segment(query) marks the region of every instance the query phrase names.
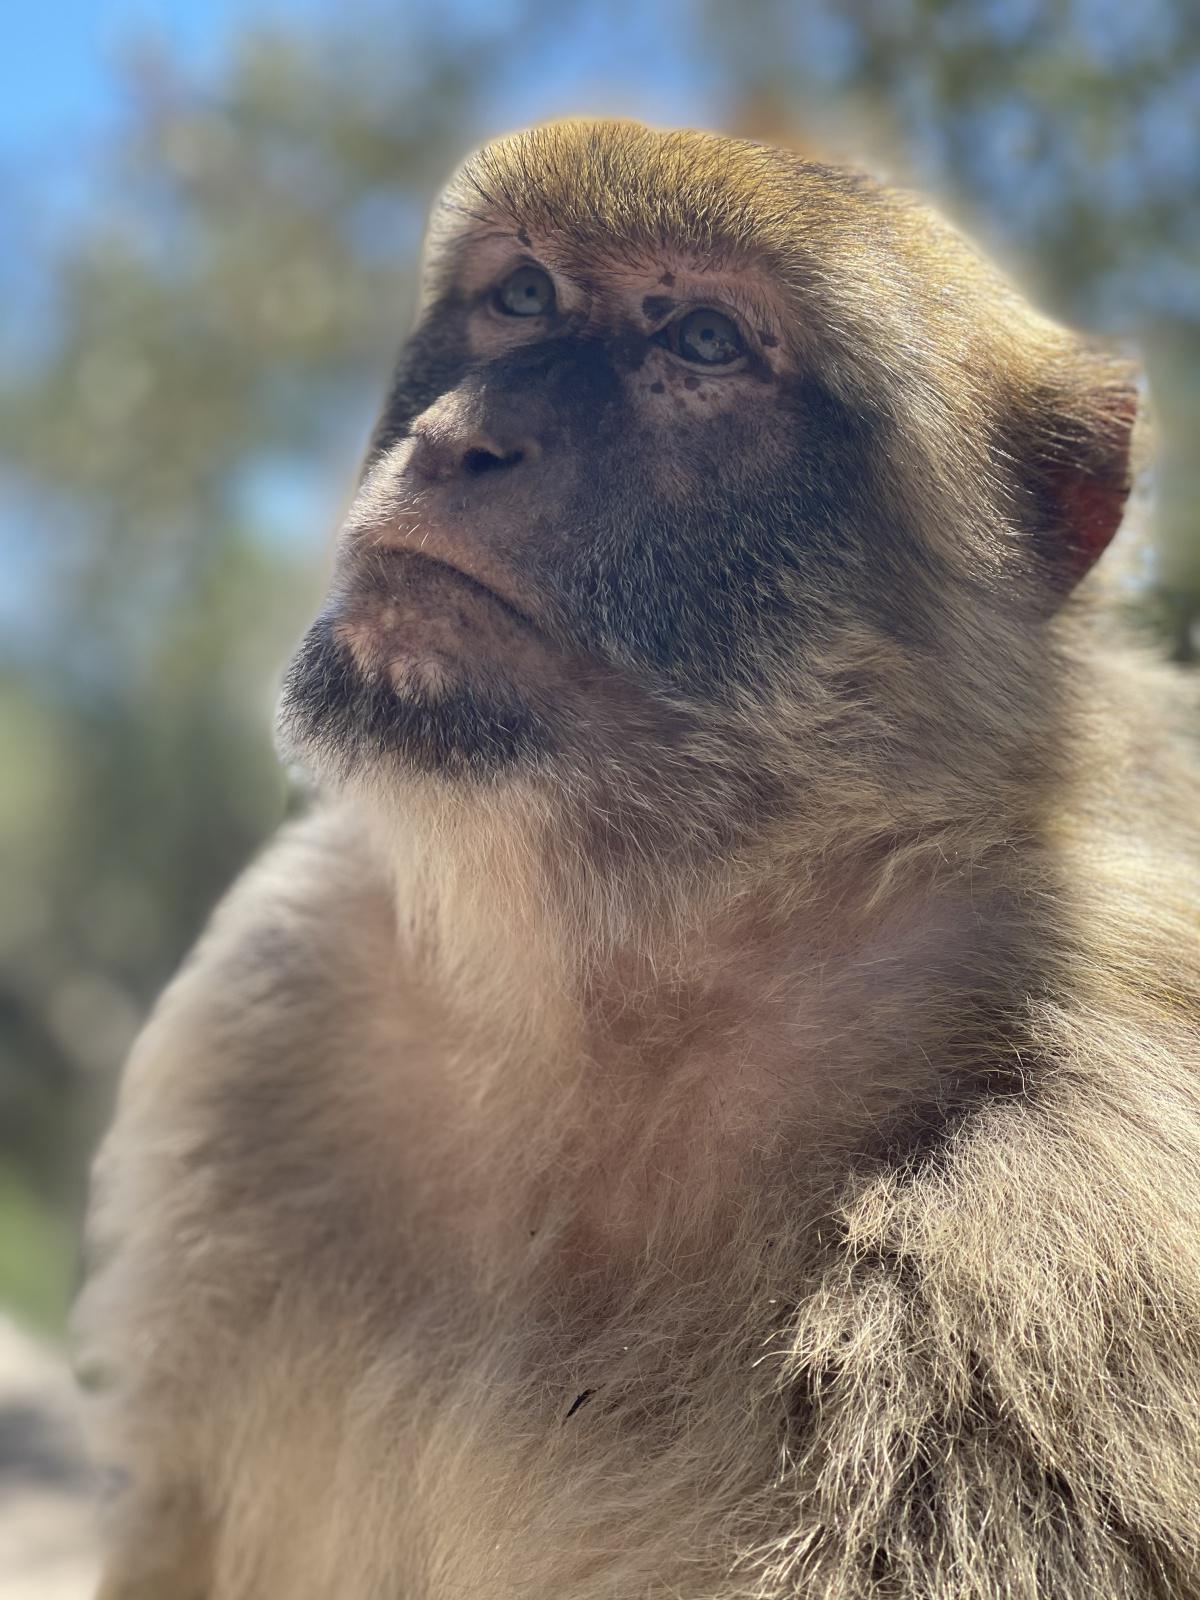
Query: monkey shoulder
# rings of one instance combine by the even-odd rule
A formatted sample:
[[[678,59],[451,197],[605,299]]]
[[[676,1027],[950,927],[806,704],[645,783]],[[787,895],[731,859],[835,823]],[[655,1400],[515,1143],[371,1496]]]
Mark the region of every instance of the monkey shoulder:
[[[269,1304],[283,1283],[319,1275],[322,1248],[332,1263],[360,1231],[350,1220],[370,1183],[351,1150],[373,1115],[355,1082],[404,1073],[405,1041],[378,1028],[379,1011],[404,1018],[404,980],[397,967],[390,896],[366,838],[346,814],[329,807],[285,828],[233,887],[136,1041],[121,1084],[116,1114],[95,1163],[87,1236],[88,1281],[77,1312],[77,1328],[121,1340],[131,1324],[215,1323],[213,1285],[220,1284],[232,1337]],[[380,1008],[379,991],[396,990],[396,1004]],[[389,1181],[402,1185],[404,1161],[397,1159]],[[396,1144],[404,1135],[403,1106],[396,1116]]]
[[[394,977],[392,919],[385,882],[365,835],[340,808],[322,808],[283,830],[229,891],[195,948],[161,999],[132,1054],[123,1079],[121,1108],[154,1092],[155,1081],[185,1078],[197,1053],[203,1056],[206,1087],[226,1075],[218,1064],[228,1062],[228,1075],[254,1074],[327,1049],[334,1034],[353,1028],[353,1001],[373,978]]]

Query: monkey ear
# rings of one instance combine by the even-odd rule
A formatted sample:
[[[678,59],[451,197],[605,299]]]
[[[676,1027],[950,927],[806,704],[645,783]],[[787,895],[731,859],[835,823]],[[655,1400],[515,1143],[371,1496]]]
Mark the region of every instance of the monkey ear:
[[[1062,593],[1074,587],[1105,550],[1120,526],[1133,477],[1132,438],[1138,411],[1138,390],[1129,369],[1123,368],[1118,382],[1110,367],[1106,380],[1064,406],[1060,393],[1056,403],[1041,409],[1040,437],[1033,453],[1036,547]]]

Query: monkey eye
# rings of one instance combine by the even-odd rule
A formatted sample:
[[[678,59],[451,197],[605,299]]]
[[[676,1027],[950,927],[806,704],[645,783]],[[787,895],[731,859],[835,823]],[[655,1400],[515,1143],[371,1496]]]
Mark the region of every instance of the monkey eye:
[[[669,325],[664,331],[668,348],[686,361],[713,366],[728,365],[745,354],[745,344],[735,323],[727,316],[710,308],[702,308],[690,312]]]
[[[527,265],[517,269],[496,288],[493,298],[494,307],[504,314],[515,316],[543,316],[552,312],[555,305],[554,287],[549,275],[539,267]]]

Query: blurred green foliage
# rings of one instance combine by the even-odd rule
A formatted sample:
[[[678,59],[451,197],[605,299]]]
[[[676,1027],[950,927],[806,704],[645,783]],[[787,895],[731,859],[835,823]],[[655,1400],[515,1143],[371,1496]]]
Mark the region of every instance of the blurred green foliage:
[[[1192,653],[1200,601],[1200,206],[1200,12],[1186,0],[1146,0],[1136,11],[1115,0],[750,0],[739,7],[662,5],[660,15],[566,1],[523,8],[503,35],[459,10],[401,25],[378,14],[303,30],[247,30],[218,80],[200,83],[148,44],[129,57],[122,123],[100,158],[87,201],[65,224],[40,229],[32,174],[20,247],[40,292],[35,312],[0,344],[0,454],[8,473],[0,504],[0,839],[0,1299],[53,1323],[63,1309],[86,1150],[137,1020],[195,935],[215,897],[282,814],[286,796],[267,732],[277,673],[320,592],[323,536],[334,524],[411,302],[411,274],[426,200],[457,158],[485,133],[560,109],[574,82],[581,109],[617,108],[660,119],[656,74],[671,69],[671,105],[692,104],[695,120],[859,156],[937,193],[1064,318],[1138,336],[1149,358],[1167,445],[1155,562],[1140,602],[1181,658]],[[553,84],[539,67],[538,42],[553,36]],[[657,26],[664,56],[643,48]]]

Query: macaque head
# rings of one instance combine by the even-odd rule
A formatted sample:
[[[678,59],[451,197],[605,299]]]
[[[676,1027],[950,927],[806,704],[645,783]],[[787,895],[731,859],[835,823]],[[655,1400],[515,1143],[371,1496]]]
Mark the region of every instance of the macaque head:
[[[549,795],[602,794],[610,819],[630,803],[683,829],[706,814],[708,833],[782,806],[837,807],[849,789],[902,811],[907,794],[994,798],[1027,751],[1054,682],[1053,637],[1073,587],[1116,530],[1126,490],[1132,392],[1124,369],[1041,317],[943,221],[913,200],[862,177],[741,141],[617,122],[564,122],[503,139],[470,158],[442,196],[429,226],[420,311],[386,402],[341,540],[330,597],[289,671],[281,723],[288,747],[334,783],[368,778],[374,793],[400,792],[414,775],[453,787],[531,783]]]

